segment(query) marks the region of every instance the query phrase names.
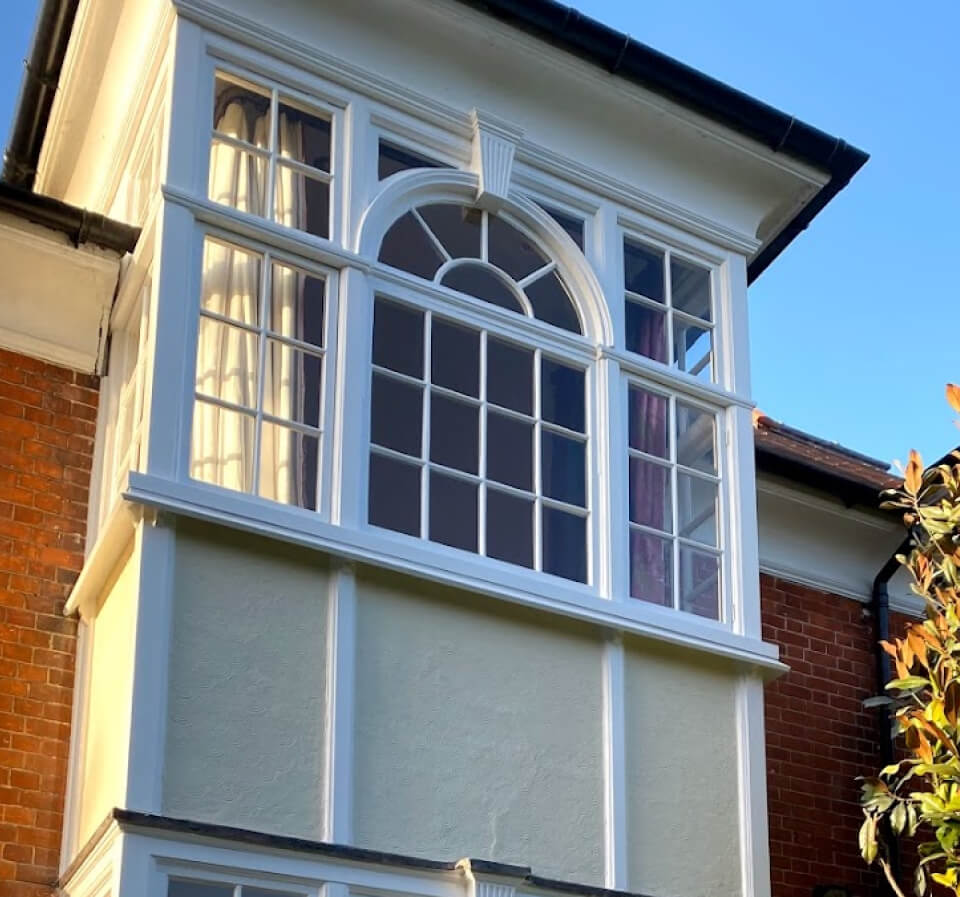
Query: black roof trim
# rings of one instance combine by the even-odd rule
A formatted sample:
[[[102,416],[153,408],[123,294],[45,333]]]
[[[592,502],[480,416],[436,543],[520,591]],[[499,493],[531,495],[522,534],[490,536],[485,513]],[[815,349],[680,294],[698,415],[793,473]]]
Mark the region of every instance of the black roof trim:
[[[830,472],[815,464],[806,462],[786,452],[781,452],[768,446],[756,445],[755,450],[755,459],[758,472],[778,476],[827,493],[844,503],[847,507],[860,506],[879,512],[881,488],[871,486],[839,472]]]
[[[448,873],[469,867],[472,873],[519,880],[530,887],[585,897],[645,897],[637,893],[548,878],[534,875],[529,867],[479,859],[466,859],[452,862],[432,860],[406,855],[281,835],[217,824],[176,818],[115,808],[81,851],[80,856],[86,856],[114,819],[120,826],[234,841],[267,848],[300,851],[332,859],[401,867],[429,872]],[[60,877],[61,884],[67,881],[75,863]]]
[[[121,254],[132,252],[140,236],[140,229],[46,196],[0,181],[0,211],[12,214],[29,221],[65,233],[77,247],[84,243],[91,243]]]
[[[466,4],[574,54],[610,72],[667,97],[719,123],[830,175],[830,180],[748,265],[748,279],[751,283],[766,268],[850,180],[869,158],[867,153],[660,52],[565,5],[552,0],[460,0]]]

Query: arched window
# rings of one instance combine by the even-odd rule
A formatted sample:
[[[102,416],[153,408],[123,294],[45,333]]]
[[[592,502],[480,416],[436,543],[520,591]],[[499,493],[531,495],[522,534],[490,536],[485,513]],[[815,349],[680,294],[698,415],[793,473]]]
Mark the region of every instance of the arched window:
[[[583,332],[582,323],[554,263],[521,231],[503,218],[478,209],[451,203],[436,203],[415,208],[397,220],[384,237],[378,258],[381,262],[493,304],[578,334]]]
[[[505,217],[458,203],[433,201],[402,214],[388,229],[379,248],[378,262],[481,301],[466,319],[461,304],[445,304],[437,291],[392,290],[388,282],[378,286],[374,309],[368,519],[374,525],[579,582],[589,579],[590,459],[588,382],[589,344],[571,355],[568,333],[583,334],[581,317],[556,263],[534,240]],[[555,341],[544,327],[510,327],[492,307],[558,328]]]

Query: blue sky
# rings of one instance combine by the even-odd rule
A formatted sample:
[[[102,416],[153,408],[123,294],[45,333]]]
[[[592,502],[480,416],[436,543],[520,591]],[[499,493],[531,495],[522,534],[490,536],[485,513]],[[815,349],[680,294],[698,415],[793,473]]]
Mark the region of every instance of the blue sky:
[[[580,10],[869,152],[873,158],[854,180],[751,288],[750,305],[754,396],[763,411],[794,426],[889,461],[916,447],[931,462],[960,441],[942,392],[946,381],[960,381],[960,289],[955,269],[960,256],[960,120],[956,113],[960,71],[955,44],[960,28],[960,5],[953,0],[931,0],[912,9],[892,0],[809,0],[801,5],[739,0],[679,0],[665,5],[628,0],[576,0]],[[0,42],[0,134],[5,145],[37,0],[6,0]]]

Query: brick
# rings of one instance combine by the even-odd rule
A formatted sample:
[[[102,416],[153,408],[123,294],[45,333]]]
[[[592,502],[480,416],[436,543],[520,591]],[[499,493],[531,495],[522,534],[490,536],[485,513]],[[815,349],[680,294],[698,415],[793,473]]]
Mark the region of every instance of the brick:
[[[61,616],[64,600],[81,570],[99,379],[0,349],[0,897],[51,897],[58,868],[74,677],[76,623]]]

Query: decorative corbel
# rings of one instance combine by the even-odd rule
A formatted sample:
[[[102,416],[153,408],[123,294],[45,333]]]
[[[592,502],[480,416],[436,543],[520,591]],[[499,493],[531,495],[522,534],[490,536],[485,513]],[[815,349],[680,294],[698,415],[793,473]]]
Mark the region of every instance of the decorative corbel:
[[[474,108],[471,113],[473,137],[471,168],[478,176],[477,204],[489,211],[497,211],[509,194],[514,157],[517,144],[523,135],[523,130],[489,113]]]

